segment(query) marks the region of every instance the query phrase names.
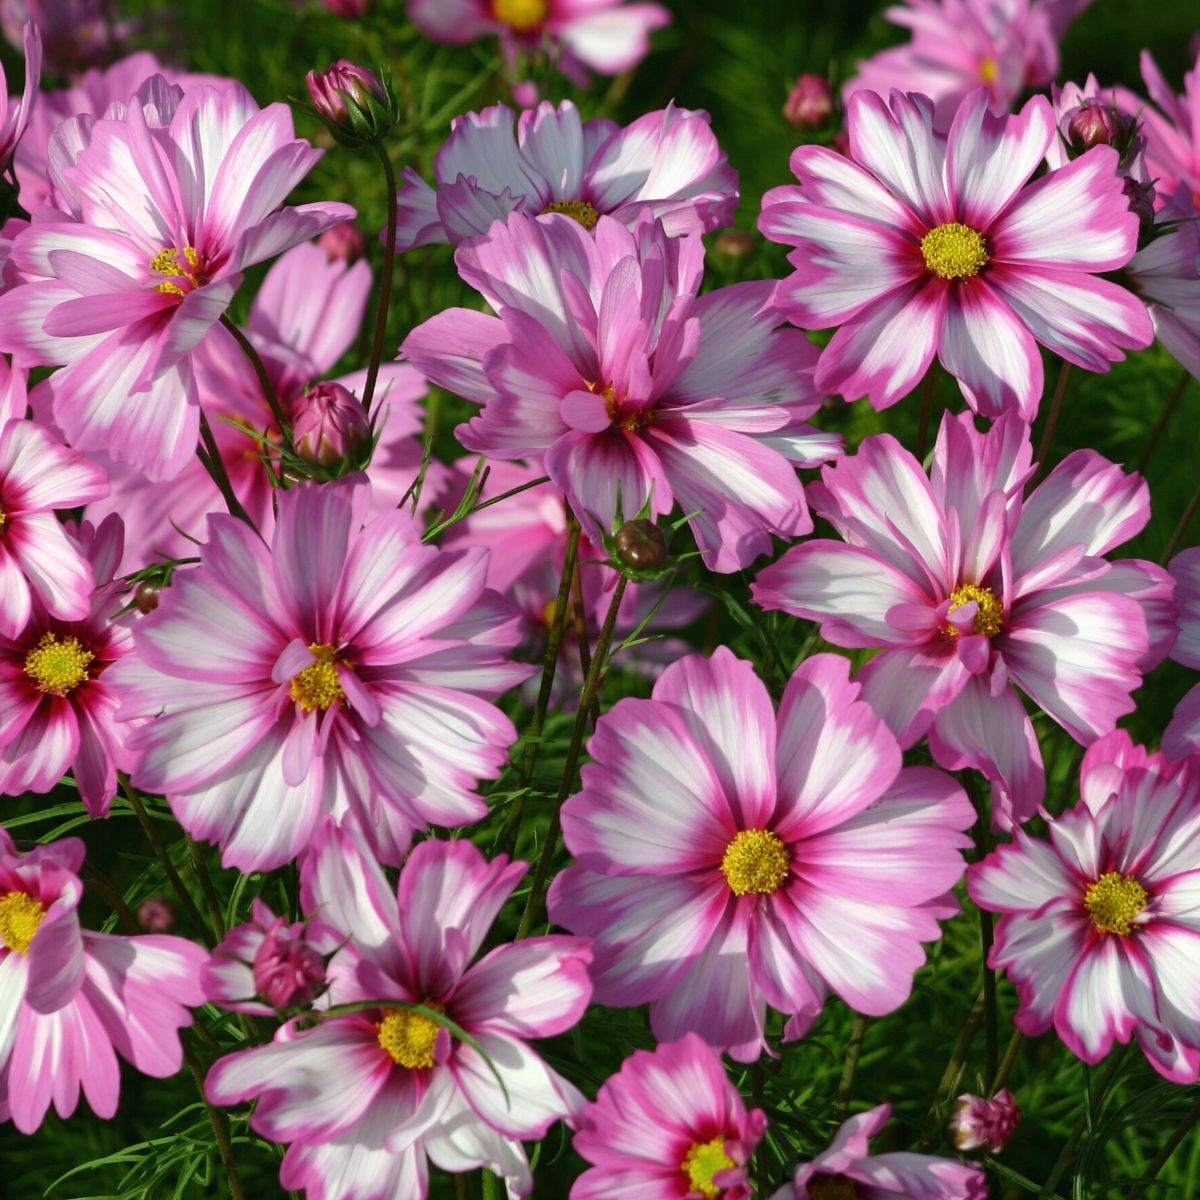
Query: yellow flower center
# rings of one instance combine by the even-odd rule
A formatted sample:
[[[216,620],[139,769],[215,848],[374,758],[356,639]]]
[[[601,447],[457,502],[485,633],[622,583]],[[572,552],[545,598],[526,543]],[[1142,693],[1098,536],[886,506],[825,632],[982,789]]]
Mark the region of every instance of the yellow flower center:
[[[163,281],[153,286],[155,291],[182,297],[200,284],[199,269],[199,255],[193,247],[187,246],[181,252],[174,248],[164,248],[152,257],[149,263],[151,271],[164,277]]]
[[[84,649],[75,637],[68,637],[60,641],[52,632],[46,632],[42,637],[35,648],[26,655],[23,670],[34,681],[41,692],[64,697],[88,679],[88,668],[94,657],[93,653]]]
[[[578,200],[563,200],[561,201],[551,201],[542,211],[542,215],[553,213],[559,213],[569,216],[588,230],[592,230],[597,223],[600,214],[589,202]]]
[[[972,601],[976,603],[977,609],[973,622],[974,634],[991,637],[999,633],[1003,626],[1004,616],[1002,605],[990,588],[972,584],[962,584],[951,593],[949,611],[954,611]],[[960,631],[952,625],[947,624],[944,631],[951,637],[959,636]]]
[[[724,1151],[724,1139],[718,1136],[708,1142],[692,1144],[681,1165],[681,1169],[687,1176],[692,1191],[698,1191],[705,1197],[711,1198],[720,1196],[724,1190],[713,1184],[714,1175],[735,1165]]]
[[[326,710],[335,702],[345,698],[337,673],[334,646],[327,644],[312,643],[308,648],[317,661],[297,673],[290,682],[290,694],[292,699],[303,711]]]
[[[493,0],[492,11],[495,19],[521,33],[528,32],[538,27],[545,19],[548,12],[548,4],[543,0]]]
[[[435,1045],[441,1026],[428,1015],[408,1009],[392,1009],[387,1012],[378,1026],[378,1043],[397,1064],[409,1069],[432,1068],[435,1062],[434,1055]],[[441,1006],[426,1002],[426,1007],[441,1011]]]
[[[978,72],[983,83],[990,86],[995,80],[998,74],[998,65],[995,59],[991,57],[984,57],[979,61]]]
[[[921,241],[921,250],[926,267],[945,280],[977,275],[988,261],[984,239],[979,232],[958,222],[953,222],[931,229]]]
[[[1107,872],[1088,887],[1084,895],[1084,905],[1095,927],[1100,931],[1124,936],[1130,934],[1132,921],[1145,909],[1149,898],[1143,886],[1133,876],[1122,876],[1116,872]]]
[[[789,871],[788,849],[776,834],[767,830],[745,830],[738,833],[727,847],[720,865],[730,888],[736,895],[753,894],[772,894],[784,883]]]
[[[29,946],[37,932],[46,912],[45,908],[37,899],[22,892],[10,892],[0,897],[0,939],[10,949],[22,955],[27,954]]]

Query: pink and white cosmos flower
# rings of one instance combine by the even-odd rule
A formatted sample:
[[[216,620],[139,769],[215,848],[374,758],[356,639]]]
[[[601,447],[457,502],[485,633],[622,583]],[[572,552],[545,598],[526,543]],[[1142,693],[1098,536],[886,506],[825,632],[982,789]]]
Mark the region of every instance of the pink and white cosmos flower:
[[[602,214],[632,226],[641,212],[651,211],[671,236],[710,231],[730,222],[738,201],[738,180],[710,128],[708,113],[674,107],[645,114],[623,129],[607,119],[582,120],[570,100],[556,107],[547,101],[518,115],[514,137],[514,112],[502,104],[454,118],[451,135],[434,156],[435,192],[410,167],[403,172],[406,185],[399,193],[398,248],[405,249],[434,242],[457,243],[487,231],[514,210],[530,213],[563,212],[590,228]]]
[[[907,749],[926,735],[935,761],[947,769],[975,768],[993,783],[993,822],[1001,829],[1030,818],[1043,798],[1044,776],[1038,740],[1016,690],[1024,693],[1084,746],[1112,730],[1117,719],[1135,708],[1131,696],[1145,673],[1164,659],[1175,637],[1173,583],[1163,568],[1136,558],[1109,562],[1101,556],[1140,531],[1150,515],[1146,483],[1089,450],[1073,452],[1022,500],[1033,467],[1028,428],[1010,413],[981,435],[969,413],[942,419],[930,478],[890,434],[868,438],[812,488],[815,506],[845,540],[814,539],[794,547],[759,575],[752,591],[757,604],[818,621],[826,641],[848,648],[882,648],[857,674],[865,698]]]
[[[11,637],[0,634],[0,794],[47,793],[70,771],[90,817],[105,817],[117,785],[117,771],[129,769],[133,758],[124,746],[131,727],[116,721],[117,702],[107,670],[134,648],[128,620],[113,619],[126,600],[111,580],[122,553],[121,520],[114,514],[95,529],[86,523],[68,543],[72,554],[80,554],[94,575],[96,586],[84,616],[74,621],[52,617],[37,600],[24,627]]]
[[[42,59],[42,41],[37,26],[31,21],[25,23],[22,33],[22,40],[25,62],[24,90],[20,99],[15,101],[9,97],[6,76],[0,64],[0,170],[7,170],[21,141],[34,109],[38,91]]]
[[[770,1200],[822,1200],[831,1195],[850,1195],[879,1200],[987,1200],[988,1190],[984,1173],[977,1167],[946,1158],[908,1152],[870,1153],[869,1139],[881,1132],[890,1117],[891,1106],[884,1104],[844,1121],[829,1147],[810,1162],[798,1166],[793,1180],[775,1193]]]
[[[1176,95],[1167,83],[1150,52],[1143,49],[1140,59],[1141,73],[1152,104],[1128,89],[1116,88],[1117,101],[1125,112],[1139,120],[1147,144],[1146,157],[1150,175],[1155,180],[1160,196],[1169,196],[1183,188],[1190,193],[1194,204],[1200,205],[1200,68],[1200,60],[1184,75],[1184,94]]]
[[[241,271],[354,216],[352,207],[330,202],[281,209],[282,202],[322,153],[293,135],[290,111],[278,103],[261,110],[242,86],[231,81],[184,91],[156,75],[144,83],[121,117],[74,117],[53,135],[67,165],[56,170],[55,191],[70,213],[44,209],[14,240],[10,259],[27,281],[0,297],[0,348],[13,352],[18,365],[65,365],[48,379],[55,422],[71,444],[83,450],[102,450],[158,481],[174,477],[194,453],[200,416],[191,353],[223,314],[242,279]]]
[[[719,1054],[695,1034],[688,1033],[678,1041],[659,1044],[653,1052],[638,1050],[623,1062],[621,1069],[601,1086],[596,1100],[581,1112],[573,1148],[592,1165],[571,1185],[570,1200],[624,1200],[634,1194],[641,1200],[685,1200],[700,1196],[734,1200],[748,1200],[752,1193],[747,1165],[768,1123],[761,1109],[747,1111],[738,1091],[727,1078]]]
[[[949,893],[963,872],[964,831],[976,818],[960,786],[932,768],[902,768],[898,744],[848,679],[848,662],[832,654],[805,659],[790,680],[777,713],[751,666],[720,646],[709,659],[694,655],[671,664],[656,681],[650,700],[624,698],[600,719],[587,749],[594,762],[583,767],[582,790],[562,807],[563,838],[577,862],[555,878],[548,902],[553,923],[596,940],[593,973],[598,1003],[621,1007],[650,1003],[651,1029],[660,1041],[692,1031],[744,1062],[757,1059],[764,1045],[763,1022],[767,1005],[789,1015],[784,1038],[797,1039],[813,1024],[830,988],[855,1010],[878,1016],[906,1001],[926,943],[940,938],[938,919],[958,911]]]
[[[649,51],[649,33],[670,23],[669,11],[654,2],[627,3],[623,0],[408,0],[407,12],[413,22],[427,37],[446,44],[460,44],[497,36],[510,63],[514,63],[522,53],[547,48],[557,68],[576,86],[588,86],[587,68],[605,75],[616,75],[633,68]]]
[[[776,188],[765,195],[758,228],[769,238],[796,247],[788,258],[796,270],[780,284],[779,306],[789,320],[805,329],[840,327],[822,353],[814,376],[817,389],[855,399],[865,394],[877,410],[896,403],[919,382],[936,354],[974,410],[991,419],[1012,408],[1031,421],[1043,391],[1043,369],[1037,343],[1080,367],[1097,372],[1153,340],[1149,318],[1136,296],[1097,275],[1124,266],[1136,251],[1139,223],[1126,204],[1115,149],[1098,145],[1064,167],[1029,184],[1057,133],[1047,98],[1034,96],[1015,117],[993,117],[987,111],[987,94],[979,89],[961,105],[946,137],[933,130],[933,106],[927,97],[893,92],[889,103],[869,91],[851,97],[848,114],[850,159],[822,146],[799,146],[790,164],[801,185]]]
[[[358,815],[377,855],[390,864],[401,862],[414,828],[463,825],[487,815],[476,781],[498,775],[517,732],[491,699],[533,671],[505,657],[517,639],[517,613],[485,585],[487,554],[482,550],[444,551],[422,544],[420,529],[409,513],[395,510],[363,523],[370,504],[369,489],[349,481],[289,489],[280,495],[278,519],[270,549],[242,521],[212,514],[199,568],[177,571],[154,612],[135,626],[135,653],[111,671],[121,699],[120,719],[154,717],[127,741],[138,757],[132,776],[137,787],[166,794],[179,821],[193,836],[220,844],[225,864],[245,871],[270,870],[297,856],[307,845],[323,812]]]
[[[393,891],[365,845],[327,820],[301,867],[302,899],[307,911],[318,911],[331,950],[329,1012],[312,1028],[284,1025],[271,1044],[227,1056],[213,1065],[206,1082],[207,1096],[215,1104],[232,1105],[259,1098],[250,1122],[262,1136],[290,1144],[279,1173],[282,1187],[304,1190],[309,1200],[424,1200],[429,1160],[448,1172],[486,1168],[506,1178],[510,1197],[528,1196],[533,1184],[521,1140],[541,1139],[555,1121],[574,1118],[585,1104],[582,1095],[527,1045],[527,1040],[559,1034],[579,1022],[590,1000],[589,949],[582,939],[550,935],[499,946],[472,965],[490,928],[527,866],[501,856],[489,862],[469,841],[428,839],[414,848]],[[337,1005],[378,1003],[340,1014]]]
[[[513,212],[487,235],[462,243],[455,255],[461,277],[483,295],[499,316],[459,308],[443,311],[410,333],[400,350],[428,379],[484,406],[482,412],[455,432],[466,448],[501,459],[539,457],[596,544],[611,530],[618,506],[627,519],[647,504],[653,517],[670,512],[677,502],[686,514],[709,568],[733,571],[771,548],[771,535],[794,537],[813,528],[793,464],[813,465],[837,454],[841,440],[804,424],[822,401],[810,379],[817,351],[799,331],[778,328],[774,281],[748,281],[698,296],[704,253],[699,234],[669,239],[660,224],[645,214],[632,232],[613,218],[601,217],[592,232],[563,214],[535,217]]]
[[[1128,1043],[1134,1035],[1154,1070],[1176,1083],[1194,1083],[1200,1075],[1200,785],[1193,764],[1174,764],[1133,744],[1122,730],[1097,742],[1084,757],[1080,778],[1080,804],[1060,817],[1046,815],[1049,841],[1034,839],[1023,831],[968,870],[968,891],[976,905],[999,914],[989,965],[1006,969],[1020,996],[1015,1025],[1030,1036],[1040,1035],[1052,1027],[1069,1049],[1087,1063],[1099,1062],[1117,1042]]]
[[[1180,605],[1178,619],[1179,634],[1170,654],[1174,660],[1194,670],[1200,670],[1200,547],[1194,547],[1177,554],[1169,563],[1169,570],[1176,582],[1176,592]],[[1162,750],[1172,758],[1182,758],[1200,752],[1200,683],[1196,683],[1181,700],[1162,737]]]
[[[51,1103],[62,1118],[75,1112],[81,1088],[95,1114],[110,1119],[117,1110],[120,1081],[118,1054],[143,1073],[160,1078],[175,1074],[183,1063],[178,1029],[192,1022],[187,1009],[205,1001],[197,979],[206,952],[186,939],[163,935],[123,937],[80,929],[77,910],[83,891],[78,872],[84,857],[83,842],[70,837],[19,854],[7,832],[0,828],[0,1120],[11,1120],[23,1134],[37,1130]]]

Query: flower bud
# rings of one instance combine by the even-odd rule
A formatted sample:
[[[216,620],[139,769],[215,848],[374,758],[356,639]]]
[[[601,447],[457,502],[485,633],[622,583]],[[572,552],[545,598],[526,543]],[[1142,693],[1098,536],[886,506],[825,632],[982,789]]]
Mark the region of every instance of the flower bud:
[[[160,896],[151,896],[140,905],[137,915],[137,920],[140,927],[149,933],[155,934],[167,932],[172,926],[174,919],[174,912],[170,903]]]
[[[254,957],[252,968],[256,994],[277,1010],[310,1005],[325,986],[325,964],[321,955],[293,930],[298,927],[288,927],[283,917],[278,917],[267,929]]]
[[[361,402],[342,385],[326,382],[317,385],[306,393],[297,404],[293,424],[293,440],[297,454],[308,461],[323,466],[329,466],[348,459],[371,437],[369,422]]]
[[[617,531],[614,539],[617,558],[624,566],[637,571],[652,570],[661,566],[667,556],[668,550],[666,539],[662,531],[652,521],[645,519],[634,519],[624,523]]]
[[[1134,131],[1135,121],[1122,114],[1112,105],[1093,99],[1086,99],[1066,118],[1066,135],[1070,147],[1080,153],[1095,146],[1110,145],[1121,151],[1127,146]]]
[[[1140,224],[1140,235],[1143,239],[1147,237],[1155,225],[1154,188],[1152,184],[1142,183],[1127,175],[1124,180],[1124,192],[1130,211],[1138,217]]]
[[[714,242],[714,248],[717,253],[733,260],[740,260],[745,258],[753,252],[756,244],[753,236],[743,230],[727,229],[717,235]]]
[[[347,146],[358,147],[378,140],[393,128],[399,116],[394,98],[375,73],[343,59],[334,63],[324,72],[309,71],[306,77],[308,91],[317,115],[323,119],[336,140]]]
[[[947,1127],[955,1146],[962,1151],[984,1149],[993,1154],[999,1153],[1010,1138],[1019,1119],[1020,1111],[1013,1095],[1006,1089],[1001,1089],[990,1099],[971,1094],[963,1094],[956,1099]]]
[[[360,19],[366,16],[370,0],[321,0],[325,7],[332,13],[337,16],[349,19]]]
[[[161,584],[149,580],[145,580],[139,584],[134,593],[134,603],[141,614],[146,615],[156,610],[158,603],[158,599],[161,588]]]
[[[513,82],[511,93],[514,103],[521,108],[535,108],[539,102],[540,96],[538,85],[534,82],[526,80]]]
[[[364,234],[353,222],[343,222],[323,232],[317,239],[317,243],[325,252],[330,262],[342,261],[348,264],[353,263],[364,256],[366,248]]]
[[[783,110],[784,117],[794,127],[802,129],[816,129],[827,123],[833,113],[833,96],[828,80],[815,74],[806,73],[799,76],[787,98]]]

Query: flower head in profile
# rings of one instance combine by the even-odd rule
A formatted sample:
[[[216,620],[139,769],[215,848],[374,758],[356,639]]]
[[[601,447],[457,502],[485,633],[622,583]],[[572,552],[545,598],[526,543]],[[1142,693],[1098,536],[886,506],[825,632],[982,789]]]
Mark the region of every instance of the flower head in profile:
[[[881,1132],[890,1117],[891,1106],[884,1104],[844,1121],[829,1147],[810,1162],[798,1166],[793,1180],[775,1193],[770,1200],[828,1200],[834,1198],[863,1196],[876,1200],[987,1200],[988,1191],[984,1174],[979,1168],[941,1157],[908,1152],[870,1153],[869,1139]]]
[[[946,1129],[958,1150],[962,1151],[985,1150],[993,1155],[999,1153],[1010,1139],[1020,1116],[1020,1110],[1012,1093],[1006,1088],[1002,1088],[989,1098],[973,1094],[965,1093],[956,1098]]]
[[[947,769],[974,768],[993,782],[993,821],[1000,829],[1029,819],[1044,796],[1044,777],[1039,745],[1018,688],[1084,746],[1112,730],[1117,719],[1135,708],[1131,696],[1145,673],[1164,659],[1175,636],[1173,582],[1163,568],[1139,559],[1108,561],[1102,555],[1137,533],[1150,517],[1147,484],[1089,449],[1072,453],[1024,498],[1021,492],[1033,469],[1028,427],[1010,414],[980,434],[970,413],[943,418],[930,477],[889,434],[868,438],[813,488],[814,504],[845,540],[806,540],[759,574],[752,593],[758,604],[820,622],[822,636],[836,646],[883,649],[857,674],[865,698],[907,749],[926,734],[934,760]]]
[[[1143,49],[1140,60],[1141,72],[1150,103],[1128,89],[1116,88],[1117,101],[1125,112],[1139,121],[1146,141],[1146,158],[1148,170],[1161,196],[1169,196],[1183,189],[1190,193],[1193,203],[1200,206],[1200,115],[1200,60],[1184,75],[1184,93],[1178,96],[1166,81],[1150,52]]]
[[[543,457],[546,472],[562,491],[593,542],[645,508],[651,518],[670,512],[677,502],[690,521],[707,566],[718,571],[733,571],[771,548],[771,535],[794,536],[812,529],[794,464],[815,464],[836,455],[841,440],[804,424],[821,403],[809,373],[817,351],[797,330],[780,329],[773,281],[747,281],[698,296],[704,255],[700,235],[672,238],[646,213],[632,232],[613,218],[601,217],[592,232],[563,214],[534,217],[514,212],[483,236],[466,241],[455,253],[460,275],[486,298],[498,317],[464,309],[447,309],[408,334],[400,352],[430,380],[483,405],[482,412],[455,432],[467,449],[501,459]]]
[[[153,717],[127,740],[138,759],[132,773],[136,786],[166,795],[185,830],[222,847],[224,864],[247,871],[272,869],[296,857],[307,845],[323,812],[358,815],[376,853],[393,865],[402,859],[414,827],[463,825],[487,815],[476,781],[498,775],[516,730],[490,699],[526,677],[532,669],[506,659],[517,638],[515,611],[485,585],[487,553],[480,550],[444,551],[422,544],[418,525],[407,512],[394,510],[363,523],[371,503],[367,486],[349,480],[289,489],[280,495],[278,519],[269,549],[248,526],[232,517],[212,514],[199,568],[177,571],[154,611],[135,627],[135,653],[113,669],[123,719]]]
[[[38,28],[32,21],[25,23],[22,33],[22,42],[25,60],[24,90],[19,100],[10,98],[4,69],[0,64],[0,171],[7,171],[28,124],[37,98],[42,58],[42,43]]]
[[[643,1200],[688,1200],[695,1197],[719,1197],[723,1200],[750,1200],[749,1160],[766,1127],[766,1116],[760,1109],[747,1110],[738,1091],[728,1080],[718,1052],[691,1032],[677,1041],[658,1044],[653,1052],[638,1050],[624,1061],[619,1071],[601,1086],[596,1100],[581,1112],[573,1148],[592,1166],[571,1185],[570,1200],[623,1200],[633,1192]]]
[[[1200,986],[1200,782],[1192,764],[1173,763],[1132,744],[1127,734],[1119,730],[1096,743],[1084,757],[1080,777],[1080,803],[1059,818],[1047,815],[1048,841],[1021,832],[968,870],[967,889],[977,906],[999,914],[989,966],[1005,969],[1019,992],[1016,1026],[1031,1037],[1054,1030],[1073,1053],[1092,1064],[1106,1057],[1115,1042],[1128,1043],[1134,1035],[1154,1070],[1176,1083],[1195,1083],[1200,1073],[1200,1028],[1195,999]]]
[[[144,1074],[162,1078],[178,1072],[183,1060],[178,1030],[192,1021],[187,1009],[204,1003],[198,977],[206,953],[191,941],[167,935],[123,937],[81,929],[77,912],[83,889],[78,875],[85,849],[80,840],[68,837],[19,854],[7,832],[0,828],[0,987],[5,1019],[0,1025],[0,1120],[11,1120],[23,1134],[37,1130],[51,1104],[62,1118],[75,1112],[81,1088],[95,1114],[110,1119],[116,1112],[120,1086],[119,1055]]]
[[[557,108],[547,101],[516,116],[507,106],[498,105],[454,118],[451,134],[434,157],[435,192],[409,167],[404,173],[406,185],[398,194],[397,246],[402,249],[434,242],[460,243],[467,238],[488,232],[493,222],[519,210],[531,215],[561,211],[589,229],[604,214],[632,227],[640,213],[648,211],[661,220],[670,236],[710,231],[730,222],[738,200],[738,180],[710,128],[708,114],[675,107],[645,114],[623,129],[605,118],[582,121],[575,105],[565,100]]]
[[[329,1013],[307,1028],[294,1022],[283,1027],[271,1044],[224,1057],[211,1068],[205,1087],[211,1102],[231,1106],[258,1097],[251,1123],[262,1136],[290,1144],[279,1172],[282,1187],[306,1191],[312,1200],[350,1200],[364,1195],[424,1197],[428,1161],[452,1173],[485,1168],[506,1178],[511,1196],[528,1196],[533,1184],[521,1140],[539,1140],[558,1119],[572,1120],[584,1105],[583,1097],[526,1043],[562,1032],[578,1023],[590,999],[589,950],[582,939],[548,935],[499,946],[473,963],[495,919],[526,868],[501,856],[489,862],[469,841],[428,839],[414,848],[393,891],[373,857],[354,835],[325,821],[301,867],[302,899],[307,911],[319,912],[330,961]]]
[[[1098,275],[1124,266],[1136,251],[1139,222],[1126,203],[1115,148],[1098,145],[1060,169],[1029,183],[1057,135],[1049,100],[1034,96],[1016,116],[992,117],[982,89],[961,104],[945,137],[934,129],[932,104],[926,96],[893,92],[889,102],[871,92],[858,93],[849,101],[850,160],[823,146],[799,146],[790,164],[801,185],[776,188],[765,196],[758,226],[769,239],[796,247],[789,256],[795,272],[780,283],[779,306],[788,319],[805,329],[839,327],[818,360],[815,378],[817,389],[855,399],[865,394],[878,410],[897,402],[919,382],[936,355],[974,410],[991,419],[1011,409],[1032,421],[1043,390],[1043,369],[1038,344],[1084,369],[1103,372],[1127,350],[1148,346],[1153,334],[1144,306],[1133,294]]]
[[[1176,583],[1176,592],[1180,605],[1178,619],[1179,635],[1172,648],[1171,658],[1192,670],[1200,670],[1200,547],[1194,547],[1177,554],[1169,563],[1169,570]],[[1172,758],[1183,758],[1200,752],[1200,683],[1196,683],[1181,700],[1162,738],[1162,750]]]
[[[588,748],[594,762],[583,767],[582,790],[562,807],[563,838],[577,863],[557,875],[549,895],[553,923],[595,940],[596,1001],[611,1006],[650,1004],[651,1029],[661,1041],[692,1031],[743,1062],[759,1058],[767,1006],[789,1015],[785,1037],[798,1038],[813,1024],[831,988],[854,1010],[875,1015],[892,1011],[907,1000],[925,943],[941,937],[937,918],[957,911],[947,894],[961,876],[973,810],[955,781],[931,768],[903,768],[896,740],[858,695],[845,659],[827,654],[805,659],[790,680],[777,712],[752,667],[721,646],[708,660],[696,654],[670,665],[656,681],[650,700],[624,698],[599,720]]]
[[[321,152],[294,137],[289,109],[279,103],[260,110],[244,87],[231,81],[184,91],[156,76],[144,82],[128,106],[95,120],[77,117],[58,127],[54,185],[64,212],[44,208],[14,240],[10,258],[26,282],[0,296],[0,348],[12,352],[18,365],[62,365],[47,381],[55,423],[78,449],[104,452],[158,481],[175,476],[194,454],[200,421],[192,352],[224,313],[246,269],[355,215],[349,206],[331,202],[281,208],[283,200],[314,164]]]

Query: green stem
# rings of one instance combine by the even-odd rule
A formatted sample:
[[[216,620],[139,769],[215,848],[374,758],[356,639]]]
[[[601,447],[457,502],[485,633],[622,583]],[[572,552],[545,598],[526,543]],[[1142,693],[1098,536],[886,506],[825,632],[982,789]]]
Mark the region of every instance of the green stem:
[[[863,1048],[867,1023],[867,1017],[856,1013],[853,1024],[834,1103],[834,1112],[839,1118],[845,1116]]]
[[[934,380],[934,368],[931,364],[926,373],[922,386],[915,447],[915,457],[920,464],[924,462],[932,405],[932,396]]]
[[[988,1091],[988,1096],[994,1096],[1006,1083],[1024,1040],[1024,1035],[1019,1029],[1015,1029],[1010,1040],[1004,1056],[996,1073],[992,1078]]]
[[[237,1168],[227,1122],[223,1113],[209,1104],[204,1091],[205,1075],[185,1030],[181,1035],[184,1056],[210,1120],[230,1187],[231,1200],[245,1200],[245,1194]]]
[[[290,426],[286,418],[265,365],[254,346],[232,319],[226,314],[221,317],[221,323],[231,334],[249,361],[254,372],[265,400],[280,431],[281,438],[286,449],[291,450],[291,441]]]
[[[201,408],[199,419],[200,434],[204,449],[203,454],[197,447],[197,456],[217,487],[230,514],[243,521],[257,532],[257,528],[238,498],[226,470],[224,461],[206,416]]]
[[[998,1024],[996,982],[996,972],[988,963],[994,937],[993,916],[990,911],[979,908],[979,918],[983,972],[985,1053],[984,1078],[990,1079],[998,1073]]]
[[[1183,539],[1192,520],[1200,506],[1200,486],[1191,497],[1185,510],[1174,530],[1159,560],[1160,564],[1165,566],[1174,554]]]
[[[386,184],[388,211],[385,233],[385,246],[376,317],[369,364],[363,391],[362,402],[365,411],[369,416],[376,386],[386,333],[387,321],[390,304],[395,261],[398,211],[397,188],[394,172],[387,153],[380,141],[376,140],[372,144],[384,169]]]
[[[467,511],[436,523],[428,528],[422,536],[422,541],[430,541],[448,528],[482,510],[549,481],[549,476],[544,476],[517,486],[489,499],[474,505]]]
[[[1050,470],[1048,456],[1061,411],[1062,405],[1072,364],[1064,360],[1062,363],[1035,457],[1037,468],[1033,481],[1034,486],[1041,481]]]
[[[200,849],[191,837],[185,834],[186,842],[196,875],[199,881],[218,941],[223,940],[226,931],[220,904],[214,885]]]
[[[1184,369],[1162,408],[1155,424],[1148,435],[1146,442],[1132,470],[1142,473],[1154,452],[1174,413],[1177,408],[1191,378],[1190,372]]]
[[[537,865],[528,900],[514,940],[520,940],[529,935],[530,929],[541,912],[552,859],[556,850],[560,831],[562,805],[573,787],[591,706],[597,694],[601,677],[605,667],[619,608],[629,581],[623,574],[618,581],[601,628],[576,713],[554,810]]]
[[[929,1110],[929,1119],[935,1118],[940,1107],[956,1088],[961,1077],[967,1055],[974,1036],[983,1017],[984,1005],[984,994],[982,989],[976,997],[961,1030],[959,1039],[942,1075]]]
[[[1131,1188],[1127,1195],[1127,1200],[1139,1200],[1153,1183],[1159,1172],[1200,1118],[1200,1097],[1197,1098],[1188,1112],[1168,1137],[1147,1168],[1145,1174]]]
[[[483,1200],[501,1200],[502,1195],[499,1178],[485,1167],[481,1172]]]

